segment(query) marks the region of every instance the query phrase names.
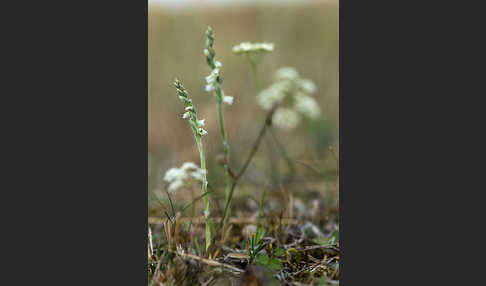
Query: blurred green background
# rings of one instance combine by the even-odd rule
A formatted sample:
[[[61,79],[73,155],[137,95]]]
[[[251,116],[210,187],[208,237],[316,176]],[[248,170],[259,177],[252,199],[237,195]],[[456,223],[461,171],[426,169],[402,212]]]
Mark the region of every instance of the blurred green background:
[[[203,54],[206,28],[210,25],[215,33],[216,58],[224,64],[222,70],[224,94],[234,96],[234,105],[224,107],[225,123],[231,148],[231,164],[235,170],[241,167],[262,124],[265,113],[255,102],[255,87],[247,57],[232,54],[232,46],[244,41],[259,42],[271,42],[275,44],[275,51],[266,55],[260,65],[260,79],[263,89],[271,84],[276,70],[284,66],[296,67],[302,77],[313,80],[319,88],[316,97],[322,112],[322,119],[312,122],[301,122],[298,128],[292,132],[276,131],[307,185],[287,186],[297,196],[305,197],[305,190],[309,188],[316,189],[323,195],[330,193],[337,194],[337,168],[339,121],[339,84],[338,1],[306,1],[301,4],[217,5],[186,6],[177,8],[149,5],[148,32],[148,93],[149,201],[149,213],[153,215],[163,215],[161,202],[165,196],[165,185],[162,178],[168,168],[181,166],[183,162],[192,161],[199,165],[199,157],[191,131],[186,120],[180,119],[184,109],[178,98],[172,83],[176,77],[180,79],[193,98],[201,118],[206,119],[206,129],[209,133],[203,138],[208,160],[209,182],[219,190],[213,195],[213,200],[224,197],[224,172],[216,160],[222,149],[216,116],[216,107],[214,97],[205,91],[205,77],[210,73]],[[288,169],[283,161],[267,139],[260,149],[242,181],[252,184],[249,190],[261,186],[276,167],[283,175]],[[235,192],[235,199],[244,193]],[[328,150],[331,145],[335,153]]]

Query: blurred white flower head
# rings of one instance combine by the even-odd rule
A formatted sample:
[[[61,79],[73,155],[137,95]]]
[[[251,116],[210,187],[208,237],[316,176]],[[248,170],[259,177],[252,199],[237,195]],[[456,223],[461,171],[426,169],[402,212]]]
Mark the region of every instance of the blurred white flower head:
[[[191,177],[199,181],[202,181],[202,178],[205,172],[199,167],[194,163],[190,162],[186,162],[179,168],[171,168],[166,171],[164,178],[169,184],[168,191],[173,192],[186,185]]]
[[[314,98],[305,94],[299,94],[301,95],[295,97],[295,109],[303,115],[308,117],[314,119],[318,118],[320,115],[320,109],[318,105],[318,104]]]
[[[281,102],[285,96],[285,95],[280,88],[274,85],[270,87],[261,91],[257,98],[258,103],[262,108],[266,110],[270,110],[274,105]]]
[[[311,94],[316,92],[317,90],[315,83],[308,79],[300,79],[298,82],[299,87],[306,93],[307,93]]]
[[[272,43],[259,43],[243,42],[233,47],[233,52],[237,54],[251,53],[262,52],[270,52],[274,50],[274,44]]]
[[[185,162],[180,169],[185,170],[183,171],[193,170],[197,170],[199,168],[195,163],[191,162]]]
[[[311,95],[317,91],[317,87],[312,80],[301,78],[297,70],[291,67],[282,67],[275,74],[276,81],[269,87],[261,91],[257,97],[257,102],[264,110],[269,110],[275,106],[278,106],[273,116],[273,121],[275,125],[285,130],[291,130],[297,126],[302,116],[313,119],[318,118],[321,114],[319,106],[317,102]]]
[[[296,69],[291,67],[282,67],[276,72],[275,76],[276,80],[294,80],[300,77]]]
[[[272,122],[277,126],[282,129],[287,130],[291,130],[295,128],[298,124],[300,120],[298,113],[291,109],[287,108],[281,108],[277,109],[272,118]]]

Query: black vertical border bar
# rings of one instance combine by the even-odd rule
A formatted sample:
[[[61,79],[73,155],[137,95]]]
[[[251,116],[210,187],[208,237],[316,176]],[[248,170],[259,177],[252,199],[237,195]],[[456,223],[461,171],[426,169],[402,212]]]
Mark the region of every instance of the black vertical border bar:
[[[343,235],[344,231],[343,214],[343,172],[343,153],[343,125],[343,95],[342,72],[342,63],[343,58],[342,41],[343,9],[343,0],[339,0],[339,43],[339,100],[339,126],[338,130],[339,146],[339,210],[339,243],[341,251],[340,256],[339,270],[340,276],[340,284],[344,285],[343,282],[344,277],[343,273],[344,251]]]
[[[2,149],[14,157],[10,164],[3,155],[1,160],[7,168],[4,180],[11,179],[13,184],[3,189],[19,196],[18,201],[2,198],[3,205],[14,208],[3,217],[18,229],[3,228],[2,232],[13,237],[18,246],[9,246],[17,260],[6,259],[11,267],[3,272],[17,282],[0,284],[95,285],[147,285],[147,148],[148,126],[147,114],[148,88],[148,1],[82,1],[76,2],[34,1],[15,8],[4,8],[9,16],[14,15],[7,27],[13,38],[2,37],[4,45],[12,49],[4,53],[14,64],[9,67],[5,61],[6,70],[5,85],[15,83],[3,99],[17,100],[19,104],[5,103],[4,110],[13,111],[4,121],[13,129],[12,135],[2,130],[3,141],[11,140],[14,146]],[[12,171],[20,173],[16,178]]]

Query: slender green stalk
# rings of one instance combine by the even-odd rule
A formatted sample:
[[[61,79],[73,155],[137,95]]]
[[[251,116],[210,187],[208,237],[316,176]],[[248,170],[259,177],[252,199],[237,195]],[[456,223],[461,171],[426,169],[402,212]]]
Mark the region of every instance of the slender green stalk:
[[[248,54],[248,58],[250,62],[252,68],[252,72],[255,83],[257,94],[260,92],[260,86],[258,74],[258,68],[259,60],[257,59],[252,58],[251,54],[249,52]]]
[[[228,208],[231,203],[230,193],[231,189],[232,181],[231,172],[229,166],[230,155],[229,150],[229,145],[227,142],[226,134],[225,132],[222,111],[222,105],[221,101],[217,101],[218,119],[222,138],[222,142],[225,156],[224,165],[226,176],[225,199],[226,197],[225,204],[225,205],[228,205]]]
[[[225,96],[222,87],[222,79],[219,73],[220,63],[215,60],[214,39],[214,34],[212,28],[208,27],[206,34],[206,43],[204,52],[206,56],[206,60],[211,70],[211,75],[207,78],[208,84],[206,90],[213,91],[217,104],[217,116],[221,135],[224,154],[224,167],[226,176],[225,199],[226,197],[225,205],[225,209],[228,208],[231,203],[230,195],[232,184],[232,173],[229,166],[230,162],[230,150],[224,125],[224,120],[222,108],[222,104],[226,98],[232,102],[232,98]]]
[[[205,234],[206,238],[206,252],[211,244],[211,234],[212,222],[210,217],[209,200],[207,194],[207,186],[208,188],[207,175],[206,160],[203,146],[202,141],[202,135],[206,134],[205,130],[201,128],[204,125],[203,120],[198,120],[197,115],[197,111],[190,98],[187,92],[180,81],[176,79],[174,84],[178,93],[180,99],[183,103],[185,107],[186,113],[184,113],[183,118],[188,118],[191,127],[196,141],[198,150],[200,155],[200,159],[201,169],[203,170],[202,179],[202,190],[204,205],[204,215],[206,222]]]
[[[207,194],[207,178],[206,172],[204,172],[202,178],[202,193],[207,195],[203,196],[204,208],[204,216],[206,220],[205,234],[206,240],[206,249],[207,251],[211,243],[211,228],[210,217],[209,200]],[[203,170],[207,170],[206,167],[206,162],[204,150],[201,140],[201,137],[195,136],[196,138],[197,145],[200,155],[201,169]]]

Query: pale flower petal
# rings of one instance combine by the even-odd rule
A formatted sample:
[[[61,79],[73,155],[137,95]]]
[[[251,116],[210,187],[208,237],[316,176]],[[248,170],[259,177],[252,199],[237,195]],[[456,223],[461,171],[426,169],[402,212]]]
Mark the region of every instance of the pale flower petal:
[[[199,168],[195,163],[191,162],[185,162],[181,167],[181,169],[185,171],[190,170],[198,169]]]
[[[299,87],[305,92],[311,94],[316,92],[317,90],[317,88],[313,81],[306,79],[302,79],[298,81]]]
[[[274,43],[259,43],[243,42],[233,47],[233,52],[237,54],[248,53],[265,52],[269,52],[273,51],[274,47]]]
[[[319,106],[317,102],[313,97],[303,94],[300,95],[295,97],[296,101],[295,105],[295,109],[304,115],[310,118],[316,118],[320,116],[320,110]]]
[[[223,96],[222,100],[223,102],[228,104],[231,105],[232,105],[234,100],[233,96]]]
[[[168,190],[170,193],[175,191],[180,188],[184,186],[184,182],[181,180],[178,180],[171,182],[168,188]]]
[[[298,78],[299,76],[299,75],[296,69],[291,67],[282,67],[284,68],[280,68],[276,73],[275,76],[277,80],[294,80]]]
[[[204,135],[207,134],[207,131],[202,128],[199,128],[199,131],[200,135]]]

